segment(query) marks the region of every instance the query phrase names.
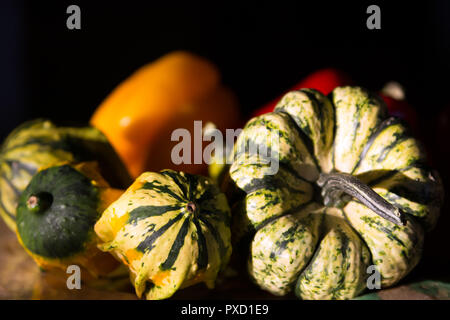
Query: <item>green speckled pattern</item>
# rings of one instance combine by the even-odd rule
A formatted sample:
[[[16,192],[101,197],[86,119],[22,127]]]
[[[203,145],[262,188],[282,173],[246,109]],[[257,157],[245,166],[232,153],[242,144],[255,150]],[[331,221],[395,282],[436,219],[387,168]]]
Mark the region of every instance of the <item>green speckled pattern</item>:
[[[310,139],[313,145],[314,153],[318,164],[323,172],[328,172],[332,169],[331,156],[330,150],[333,142],[333,137],[334,109],[329,100],[318,91],[310,89],[305,89],[300,91],[293,91],[286,94],[276,106],[276,110],[285,112],[290,115],[302,132]]]
[[[378,97],[359,87],[337,87],[331,94],[331,100],[335,107],[335,134],[333,151],[333,159],[334,167],[337,171],[351,173],[359,161],[359,157],[371,136],[376,130],[382,119],[386,117],[387,108],[382,100]]]
[[[395,284],[409,272],[418,262],[421,255],[423,244],[423,228],[413,218],[409,217],[406,226],[398,226],[380,217],[363,205],[354,201],[350,201],[344,209],[347,219],[362,237],[371,251],[372,257],[372,263],[376,266],[382,277],[382,285],[386,287]]]
[[[383,288],[395,284],[413,269],[421,257],[425,230],[431,230],[436,223],[443,198],[442,184],[438,174],[424,165],[425,157],[418,142],[410,136],[406,127],[394,118],[387,118],[387,109],[382,99],[360,87],[338,87],[327,97],[314,90],[304,89],[286,94],[280,101],[273,112],[251,119],[245,127],[235,146],[233,163],[230,168],[230,177],[246,195],[235,214],[246,218],[232,217],[237,221],[248,221],[253,227],[245,229],[255,233],[251,247],[250,274],[259,286],[277,295],[282,295],[292,290],[302,299],[347,299],[355,297],[365,289],[368,266],[373,265],[380,272]],[[341,208],[325,208],[318,202],[316,181],[318,172],[342,172],[355,175],[386,200],[403,211],[407,217],[407,225],[399,226],[383,219],[358,201],[349,201]],[[248,151],[265,145],[273,157],[279,156],[280,162],[278,173],[269,175],[269,165],[263,156]],[[271,143],[270,135],[278,131],[280,139],[278,143]]]
[[[367,275],[366,270],[370,262],[370,254],[365,244],[352,229],[344,219],[341,210],[334,208],[327,208],[326,211],[323,236],[314,258],[300,276],[297,281],[295,289],[298,296],[304,299],[342,299],[359,294],[364,288]]]
[[[323,214],[318,210],[321,206],[317,204],[312,204],[297,213],[286,215],[269,223],[259,230],[257,232],[252,242],[251,253],[251,258],[249,262],[249,270],[252,276],[263,288],[268,290],[277,295],[283,295],[287,293],[291,290],[291,285],[296,279],[313,254],[319,237],[319,227],[323,218]]]

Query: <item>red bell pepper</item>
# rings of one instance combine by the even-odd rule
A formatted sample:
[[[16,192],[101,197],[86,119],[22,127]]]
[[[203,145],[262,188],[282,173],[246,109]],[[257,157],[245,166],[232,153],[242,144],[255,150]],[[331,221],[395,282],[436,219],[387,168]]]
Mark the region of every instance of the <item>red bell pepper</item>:
[[[349,76],[344,72],[340,70],[332,68],[328,68],[322,69],[312,73],[305,78],[300,82],[291,88],[287,92],[294,90],[298,90],[304,88],[311,88],[316,89],[320,91],[326,95],[330,93],[335,87],[348,85],[352,85],[353,82]],[[276,105],[282,96],[281,96],[268,103],[253,113],[252,117],[258,116],[273,111]]]

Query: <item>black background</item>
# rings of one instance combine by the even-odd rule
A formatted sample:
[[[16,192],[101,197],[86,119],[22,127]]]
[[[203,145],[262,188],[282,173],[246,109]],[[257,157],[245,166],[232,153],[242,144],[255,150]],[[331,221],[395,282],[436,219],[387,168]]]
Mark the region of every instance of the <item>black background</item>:
[[[349,73],[358,84],[378,91],[388,80],[397,80],[405,86],[407,98],[420,114],[422,128],[432,139],[440,111],[450,104],[448,76],[450,72],[450,1],[398,1],[394,2],[368,1],[349,2],[299,1],[294,2],[276,1],[207,2],[131,1],[23,1],[3,0],[0,5],[0,140],[22,121],[38,117],[48,117],[56,121],[87,122],[94,110],[113,88],[139,67],[175,49],[186,49],[207,57],[220,67],[224,81],[237,95],[245,115],[272,99],[314,70],[325,67],[337,67]],[[448,274],[450,264],[447,205],[436,233],[432,236],[425,254],[429,257],[412,274],[438,275]],[[371,4],[378,4],[381,9],[382,30],[370,30],[366,29],[367,7]],[[68,30],[66,26],[66,9],[72,3],[81,7],[81,30]],[[441,142],[440,148],[448,148],[447,136],[440,136]],[[440,150],[434,149],[435,154],[439,155]]]
[[[206,2],[118,1],[35,1],[2,0],[0,10],[1,49],[0,54],[0,115],[1,120],[0,137],[4,137],[12,128],[27,119],[44,116],[57,120],[87,121],[95,108],[116,85],[139,67],[174,49],[187,49],[207,57],[219,66],[225,83],[235,91],[243,109],[247,112],[270,100],[317,68],[332,66],[345,70],[361,85],[377,90],[388,80],[397,80],[406,87],[409,100],[428,117],[447,103],[447,79],[450,69],[449,55],[450,39],[450,5],[448,1],[419,3],[408,1],[385,2],[369,1],[348,2],[300,1],[293,2],[277,1]],[[368,30],[366,26],[368,4],[378,4],[381,9],[382,30]],[[66,26],[66,9],[72,3],[81,7],[81,30],[68,30]]]

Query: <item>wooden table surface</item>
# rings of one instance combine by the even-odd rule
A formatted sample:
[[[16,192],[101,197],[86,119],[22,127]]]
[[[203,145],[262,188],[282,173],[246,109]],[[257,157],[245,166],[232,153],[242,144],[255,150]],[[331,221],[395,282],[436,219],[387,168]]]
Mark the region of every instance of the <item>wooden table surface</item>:
[[[131,284],[125,279],[126,286],[117,291],[103,290],[82,285],[80,290],[69,290],[66,285],[67,275],[62,272],[58,274],[47,272],[42,272],[21,246],[18,241],[15,234],[0,220],[0,299],[116,299],[137,299]],[[181,290],[174,295],[172,299],[201,299],[205,300],[214,299],[281,299],[259,289],[250,282],[245,273],[240,274],[236,273],[218,279],[215,290],[209,290],[202,284]]]
[[[122,283],[125,283],[119,291],[115,291],[89,287],[83,284],[80,290],[69,290],[66,285],[67,275],[62,272],[58,274],[47,272],[42,272],[17,241],[16,235],[0,220],[0,299],[39,299],[46,300],[59,299],[106,300],[137,299],[131,284],[126,280]],[[210,300],[214,299],[241,300],[296,299],[293,295],[278,297],[259,289],[252,284],[245,272],[227,272],[218,280],[215,290],[209,290],[202,284],[178,291],[171,299],[189,299]],[[368,299],[450,299],[450,291],[441,289],[433,283],[425,286],[433,289],[420,290],[404,285],[380,291],[376,294],[370,294],[364,297]]]

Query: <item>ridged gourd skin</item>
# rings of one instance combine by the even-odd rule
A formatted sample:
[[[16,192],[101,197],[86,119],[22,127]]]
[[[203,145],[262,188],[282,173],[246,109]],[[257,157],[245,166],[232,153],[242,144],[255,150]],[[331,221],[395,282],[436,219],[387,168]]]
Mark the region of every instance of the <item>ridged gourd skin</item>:
[[[17,211],[17,234],[19,241],[30,255],[43,270],[61,270],[65,272],[69,265],[76,265],[82,268],[82,279],[88,281],[95,280],[100,277],[105,277],[116,272],[120,272],[120,263],[110,255],[103,252],[97,248],[99,240],[94,231],[94,225],[108,205],[119,197],[123,191],[111,188],[107,183],[98,173],[98,165],[93,162],[87,162],[74,165],[62,164],[44,169],[35,174],[27,187],[20,196]]]
[[[300,299],[348,299],[356,296],[366,288],[368,266],[373,265],[380,274],[382,288],[394,285],[415,267],[421,256],[425,230],[431,230],[436,223],[443,200],[443,190],[439,175],[425,165],[425,156],[417,140],[410,136],[405,126],[399,120],[387,116],[387,108],[379,97],[360,87],[337,87],[328,97],[315,90],[307,89],[289,92],[281,99],[273,112],[251,119],[246,125],[235,146],[233,163],[229,172],[232,180],[245,194],[235,214],[240,216],[237,223],[239,229],[253,230],[254,234],[250,249],[249,272],[259,286],[277,295],[284,295],[293,290]],[[403,212],[407,224],[398,225],[381,218],[354,197],[338,206],[324,206],[316,183],[319,173],[339,172],[353,175],[373,189],[376,193]],[[249,146],[267,147],[271,157],[279,157],[279,171],[272,176],[269,171],[270,163],[261,155],[249,152]],[[271,134],[277,134],[279,143],[270,139]],[[245,219],[251,225],[243,228]]]
[[[206,177],[168,170],[164,170],[158,173],[148,172],[141,174],[121,197],[107,208],[95,226],[96,233],[103,242],[101,249],[111,253],[129,267],[131,279],[138,296],[151,300],[164,299],[171,296],[179,289],[198,283],[203,282],[210,288],[214,287],[217,274],[226,266],[231,254],[230,210],[225,196],[213,182]]]
[[[16,230],[16,209],[19,197],[30,181],[33,176],[40,169],[61,163],[77,163],[85,161],[99,161],[101,172],[111,186],[118,188],[123,188],[130,185],[132,181],[126,169],[105,136],[98,129],[91,127],[58,127],[46,119],[37,119],[24,123],[11,132],[2,145],[0,151],[0,215],[11,230]]]

